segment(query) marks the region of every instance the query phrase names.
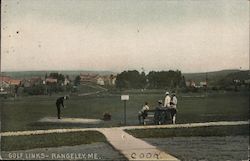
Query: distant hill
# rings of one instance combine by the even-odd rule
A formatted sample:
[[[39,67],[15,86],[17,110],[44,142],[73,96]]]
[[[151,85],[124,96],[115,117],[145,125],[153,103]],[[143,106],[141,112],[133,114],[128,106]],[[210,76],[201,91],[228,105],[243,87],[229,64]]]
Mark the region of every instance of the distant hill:
[[[17,71],[13,72],[2,72],[2,75],[6,75],[16,78],[24,78],[39,77],[43,77],[47,74],[46,73],[49,75],[49,73],[57,72],[62,74],[65,75],[69,75],[69,77],[74,77],[80,74],[80,73],[85,74],[94,74],[105,75],[116,74],[116,73],[109,71]]]
[[[224,70],[220,71],[209,72],[197,73],[186,73],[182,74],[184,75],[186,80],[194,80],[196,82],[205,81],[206,79],[206,75],[209,82],[211,84],[215,83],[226,77],[228,77],[227,79],[231,78],[229,77],[234,77],[239,79],[239,76],[244,78],[248,76],[248,72],[250,71],[231,70]]]
[[[227,82],[232,82],[234,80],[241,80],[239,81],[249,80],[250,78],[250,71],[241,71],[237,72],[231,73],[226,76],[222,79],[220,80],[223,81],[224,83]]]

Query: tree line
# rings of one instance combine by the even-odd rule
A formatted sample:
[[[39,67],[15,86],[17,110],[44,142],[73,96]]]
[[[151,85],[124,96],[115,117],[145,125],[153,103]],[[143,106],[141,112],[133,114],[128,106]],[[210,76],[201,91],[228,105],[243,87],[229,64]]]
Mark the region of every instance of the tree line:
[[[121,73],[117,75],[116,83],[116,87],[120,89],[142,89],[146,88],[157,89],[164,89],[169,88],[184,87],[185,85],[185,80],[184,75],[183,77],[180,70],[175,71],[171,70],[167,71],[151,71],[147,74],[144,73],[146,72],[141,72],[141,73],[136,70],[131,70],[129,71],[124,71]]]

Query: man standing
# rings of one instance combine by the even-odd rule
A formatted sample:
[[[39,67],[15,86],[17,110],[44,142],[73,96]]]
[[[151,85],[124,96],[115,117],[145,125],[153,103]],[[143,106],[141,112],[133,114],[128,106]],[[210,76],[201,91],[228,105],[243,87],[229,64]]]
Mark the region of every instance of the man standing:
[[[165,94],[166,96],[165,97],[164,106],[165,108],[169,108],[170,107],[171,97],[170,98],[169,93],[168,90]]]
[[[170,107],[171,98],[168,91],[165,93],[166,97],[165,95],[164,106],[164,110],[165,108],[164,115],[164,121],[166,122],[170,116],[169,115],[167,111],[169,111]]]
[[[61,111],[61,105],[64,109],[65,105],[64,107],[64,100],[69,99],[69,97],[67,96],[63,96],[65,97],[60,97],[56,100],[57,112],[58,119],[62,118],[60,117]]]
[[[177,98],[174,92],[172,95],[172,96],[170,104],[171,107],[170,110],[172,121],[172,122],[174,125],[176,120],[177,106]]]
[[[165,114],[163,110],[164,110],[164,105],[163,107],[162,103],[163,105],[162,100],[158,100],[158,107],[157,105],[156,110],[154,116],[154,120],[155,124],[158,124],[159,125],[165,122],[165,117],[164,119],[165,115]]]

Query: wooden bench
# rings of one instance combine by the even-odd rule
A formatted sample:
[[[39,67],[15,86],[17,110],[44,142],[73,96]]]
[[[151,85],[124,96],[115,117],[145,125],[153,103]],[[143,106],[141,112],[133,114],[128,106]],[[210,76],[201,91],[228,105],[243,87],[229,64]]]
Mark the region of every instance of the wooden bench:
[[[161,124],[165,123],[169,121],[171,121],[170,115],[170,111],[166,109],[160,109],[162,110],[158,109],[157,110],[155,109],[153,110],[147,110],[143,111],[147,114],[146,115],[144,118],[142,116],[142,121],[143,125],[145,125],[150,122],[154,124]],[[165,117],[162,123],[156,118],[158,116],[155,116],[156,112],[160,112],[157,114],[165,112],[167,116],[166,119]]]

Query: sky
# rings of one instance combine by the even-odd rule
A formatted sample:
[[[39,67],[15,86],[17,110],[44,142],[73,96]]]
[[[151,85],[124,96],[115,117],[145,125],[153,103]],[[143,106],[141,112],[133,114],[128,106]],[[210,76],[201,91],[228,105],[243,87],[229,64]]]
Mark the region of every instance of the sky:
[[[180,70],[183,72],[203,72],[227,69],[249,69],[249,0],[243,0],[136,0],[55,0],[3,0],[1,12],[1,71],[8,71],[65,70],[98,70],[119,72],[125,70],[142,70],[149,71],[153,70],[157,71],[164,70]]]

